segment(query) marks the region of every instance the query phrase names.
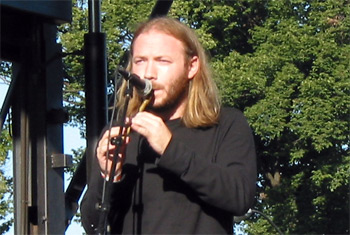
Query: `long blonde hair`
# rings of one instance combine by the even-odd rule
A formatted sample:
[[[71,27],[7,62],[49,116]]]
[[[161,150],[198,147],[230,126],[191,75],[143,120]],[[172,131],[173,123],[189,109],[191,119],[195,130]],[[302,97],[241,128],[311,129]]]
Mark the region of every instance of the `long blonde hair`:
[[[192,80],[190,80],[187,104],[185,110],[182,120],[185,126],[190,128],[205,127],[215,125],[218,121],[221,105],[218,93],[217,88],[212,78],[211,68],[208,61],[207,56],[204,49],[200,43],[197,36],[194,31],[184,24],[177,20],[166,17],[158,17],[150,20],[140,25],[135,32],[133,41],[131,45],[131,59],[133,54],[133,43],[139,35],[154,29],[174,37],[183,43],[188,61],[188,63],[193,56],[199,57],[199,70]],[[132,116],[137,113],[143,99],[135,92],[133,98],[130,100],[127,115]],[[121,89],[120,88],[118,106],[119,108],[123,106],[125,102],[124,93],[126,86],[124,83]],[[131,64],[129,60],[128,70],[131,70]]]

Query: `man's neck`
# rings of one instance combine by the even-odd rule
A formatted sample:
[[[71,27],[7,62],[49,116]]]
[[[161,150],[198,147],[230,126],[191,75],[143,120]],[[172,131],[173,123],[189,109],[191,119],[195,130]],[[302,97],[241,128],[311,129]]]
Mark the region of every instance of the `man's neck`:
[[[171,108],[157,109],[152,109],[152,107],[149,111],[155,115],[161,117],[163,121],[178,119],[183,117],[185,110],[186,104],[185,102],[181,102],[180,105]]]
[[[169,110],[150,110],[150,112],[157,116],[161,117],[163,121],[165,121],[177,119],[181,118],[183,115],[184,111],[182,108],[181,110],[177,109],[173,109]]]

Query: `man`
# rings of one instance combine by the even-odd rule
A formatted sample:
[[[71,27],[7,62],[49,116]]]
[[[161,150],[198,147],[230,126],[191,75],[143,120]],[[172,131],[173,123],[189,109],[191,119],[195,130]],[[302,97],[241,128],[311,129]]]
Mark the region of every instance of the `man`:
[[[205,53],[194,32],[188,27],[176,20],[164,17],[149,20],[136,30],[131,47],[131,57],[130,66],[131,72],[151,81],[153,89],[153,98],[145,111],[138,112],[137,108],[142,98],[135,95],[130,102],[128,113],[132,132],[128,138],[124,154],[119,155],[123,160],[122,179],[113,184],[110,211],[107,219],[113,234],[231,234],[233,229],[233,215],[243,215],[251,206],[254,200],[256,176],[256,157],[251,131],[242,113],[235,109],[221,108],[216,88],[212,79]],[[110,152],[116,148],[109,139],[118,136],[119,127],[113,127],[102,135],[97,148],[97,163],[81,207],[83,226],[88,233],[94,233],[99,219],[96,206],[101,200],[103,177],[109,177],[110,173],[106,164],[110,165]],[[121,106],[124,98],[121,96]],[[116,169],[118,175],[120,169]]]

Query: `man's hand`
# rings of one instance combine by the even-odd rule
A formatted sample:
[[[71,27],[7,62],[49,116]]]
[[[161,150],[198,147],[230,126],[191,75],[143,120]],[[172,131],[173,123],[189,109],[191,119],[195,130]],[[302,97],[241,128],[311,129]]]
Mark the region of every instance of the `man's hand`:
[[[131,128],[143,136],[147,139],[150,145],[158,154],[162,155],[167,147],[172,137],[172,134],[161,118],[152,114],[148,112],[138,112],[134,118],[132,118],[131,124]]]
[[[111,143],[111,139],[114,138],[118,138],[120,129],[120,127],[112,127],[111,130],[107,130],[103,135],[101,139],[99,140],[97,150],[97,157],[101,171],[102,175],[105,177],[109,177],[112,163],[113,156],[117,146]],[[121,170],[122,162],[125,156],[125,147],[127,143],[128,145],[129,140],[128,136],[126,139],[122,141],[123,146],[121,147],[120,152],[118,156],[116,168],[115,172],[115,176],[119,176],[121,174]]]

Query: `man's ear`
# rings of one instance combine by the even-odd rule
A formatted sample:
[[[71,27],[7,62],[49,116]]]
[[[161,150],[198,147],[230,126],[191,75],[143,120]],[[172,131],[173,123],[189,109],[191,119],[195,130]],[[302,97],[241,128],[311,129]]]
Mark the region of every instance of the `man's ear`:
[[[194,77],[197,73],[199,69],[200,64],[199,63],[199,58],[197,56],[193,56],[190,61],[188,65],[188,79],[193,79]]]

